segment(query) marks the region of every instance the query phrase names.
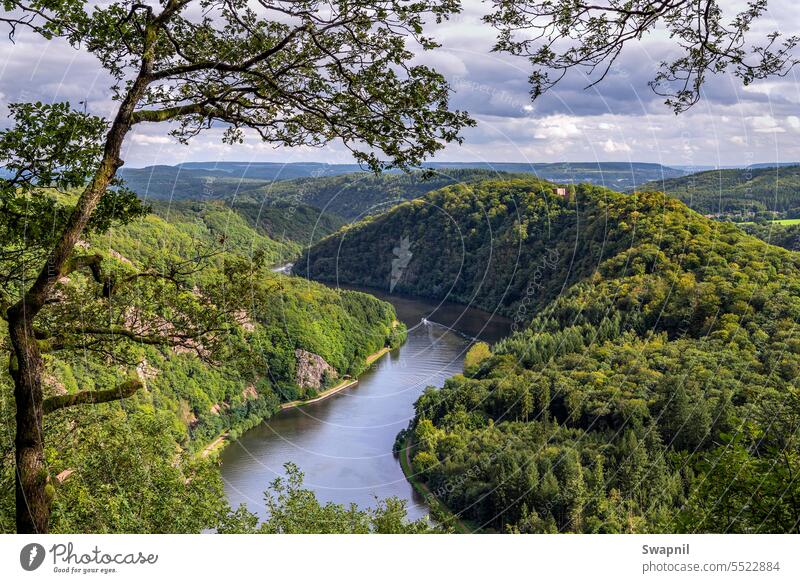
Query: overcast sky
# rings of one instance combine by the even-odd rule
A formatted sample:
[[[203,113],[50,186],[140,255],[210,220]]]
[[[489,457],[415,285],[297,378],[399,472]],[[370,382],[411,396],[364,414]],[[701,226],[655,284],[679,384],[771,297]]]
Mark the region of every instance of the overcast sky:
[[[785,78],[765,81],[744,89],[734,78],[719,76],[708,82],[703,100],[690,111],[676,117],[646,85],[654,75],[657,62],[669,56],[670,47],[662,41],[651,40],[629,48],[603,83],[585,91],[586,79],[576,70],[552,92],[531,105],[527,81],[530,71],[524,59],[490,53],[495,31],[479,21],[486,7],[478,0],[464,0],[465,13],[431,31],[444,46],[420,56],[420,61],[433,66],[447,77],[453,88],[452,107],[469,111],[478,126],[465,132],[465,144],[449,147],[437,156],[436,161],[544,162],[567,161],[639,161],[678,165],[745,165],[753,162],[800,161],[800,68]],[[73,50],[59,41],[46,42],[32,36],[20,36],[13,46],[3,35],[0,56],[0,105],[5,113],[9,101],[86,101],[91,112],[109,116],[115,104],[109,99],[108,80],[92,56]],[[322,149],[276,149],[251,137],[243,145],[227,146],[219,142],[220,132],[212,130],[183,147],[169,138],[165,126],[141,125],[127,141],[124,158],[127,166],[218,160],[291,162],[298,161],[352,162],[346,149],[334,143]],[[800,33],[800,15],[795,0],[770,0],[769,15],[758,25],[765,30],[779,30],[788,35]]]

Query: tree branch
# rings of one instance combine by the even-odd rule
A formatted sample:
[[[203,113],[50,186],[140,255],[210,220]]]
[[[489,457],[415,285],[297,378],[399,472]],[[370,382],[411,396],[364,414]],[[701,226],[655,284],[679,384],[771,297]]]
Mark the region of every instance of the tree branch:
[[[131,379],[123,383],[112,389],[97,391],[82,391],[78,393],[54,396],[45,399],[43,403],[44,413],[48,414],[60,409],[77,405],[86,404],[94,404],[114,401],[130,397],[138,391],[143,386],[140,381]]]
[[[96,282],[102,283],[101,263],[103,259],[102,255],[95,254],[93,255],[82,255],[73,257],[69,260],[67,262],[61,272],[61,276],[66,276],[75,271],[88,267],[91,271],[92,275]]]

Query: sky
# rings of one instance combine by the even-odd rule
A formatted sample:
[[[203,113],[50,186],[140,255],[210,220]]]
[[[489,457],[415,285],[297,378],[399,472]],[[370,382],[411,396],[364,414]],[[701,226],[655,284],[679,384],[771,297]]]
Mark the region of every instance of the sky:
[[[579,71],[573,71],[553,90],[532,104],[527,80],[530,70],[526,59],[491,52],[496,31],[480,21],[488,6],[479,0],[463,0],[464,13],[427,31],[443,45],[439,49],[418,54],[418,62],[434,67],[446,77],[453,90],[451,107],[469,112],[478,125],[465,131],[463,145],[449,145],[435,157],[436,161],[502,162],[615,161],[648,162],[685,166],[742,166],[754,163],[800,160],[800,67],[785,77],[765,80],[744,88],[736,79],[723,74],[709,79],[702,100],[689,111],[676,116],[646,84],[655,74],[658,62],[669,57],[673,47],[663,38],[652,38],[628,48],[602,84],[585,91],[586,77]],[[90,112],[110,117],[116,104],[110,99],[109,80],[92,55],[71,48],[60,40],[48,41],[22,33],[13,44],[3,35],[0,39],[0,107],[5,115],[8,103],[33,100],[84,102]],[[323,148],[277,148],[248,135],[244,144],[232,146],[221,143],[221,130],[213,129],[192,140],[188,147],[174,142],[164,125],[140,124],[126,142],[123,155],[128,167],[216,160],[259,162],[321,161],[331,163],[352,163],[348,150],[335,142]],[[768,13],[753,32],[778,30],[787,35],[800,33],[800,14],[794,0],[770,0]]]

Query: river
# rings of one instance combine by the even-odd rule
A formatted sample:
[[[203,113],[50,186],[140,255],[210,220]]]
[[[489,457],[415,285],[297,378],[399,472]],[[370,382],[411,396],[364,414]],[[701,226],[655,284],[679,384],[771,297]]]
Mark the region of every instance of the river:
[[[358,384],[317,403],[285,411],[247,432],[224,449],[221,456],[221,472],[228,500],[234,509],[243,503],[252,511],[264,517],[263,492],[271,481],[283,473],[283,464],[291,460],[305,473],[305,487],[312,489],[320,501],[347,504],[353,502],[364,508],[374,506],[376,498],[395,496],[408,501],[408,518],[415,519],[428,514],[427,507],[406,480],[392,449],[397,434],[413,416],[413,404],[427,386],[441,387],[447,378],[462,371],[463,357],[475,337],[492,343],[508,333],[510,323],[507,319],[455,304],[434,302],[385,294],[372,290],[363,290],[392,303],[400,319],[409,327],[408,339],[404,345],[378,360],[359,379]]]

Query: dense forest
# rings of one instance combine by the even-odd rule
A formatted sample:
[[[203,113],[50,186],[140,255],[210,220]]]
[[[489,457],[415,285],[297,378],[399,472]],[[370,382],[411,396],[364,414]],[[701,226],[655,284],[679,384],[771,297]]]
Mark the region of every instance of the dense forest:
[[[623,190],[654,181],[676,178],[685,175],[684,171],[658,164],[611,162],[510,163],[470,162],[429,162],[422,164],[420,169],[407,174],[389,171],[379,176],[365,171],[356,164],[210,162],[193,162],[172,166],[149,166],[145,168],[123,168],[120,173],[129,188],[148,201],[160,200],[177,201],[185,200],[226,199],[238,208],[256,204],[264,208],[284,207],[288,205],[304,207],[303,213],[313,212],[306,206],[324,210],[323,219],[335,222],[340,216],[350,220],[383,212],[399,202],[410,200],[447,185],[484,179],[510,174],[533,175],[540,179],[565,183],[585,182]]]
[[[350,218],[375,212],[374,207],[394,199],[409,199],[460,180],[469,180],[471,175],[489,177],[507,173],[532,174],[539,178],[556,182],[574,183],[585,182],[622,190],[649,182],[681,177],[685,171],[657,164],[634,162],[536,163],[482,162],[425,162],[417,168],[430,171],[423,180],[421,171],[405,176],[390,171],[382,176],[376,177],[357,164],[234,162],[192,162],[169,166],[164,165],[121,169],[120,174],[128,186],[141,197],[148,200],[167,200],[235,198],[243,195],[247,199],[256,198],[259,203],[289,198]],[[333,180],[328,179],[346,174],[350,175]]]
[[[360,221],[309,249],[295,265],[295,272],[314,279],[389,289],[402,293],[434,298],[446,297],[450,300],[513,316],[524,299],[524,310],[536,310],[557,294],[564,285],[590,275],[603,249],[595,243],[604,236],[605,226],[601,221],[577,228],[575,204],[556,194],[552,184],[531,178],[504,178],[496,180],[456,184],[434,192],[425,197],[397,206],[385,214]],[[398,247],[404,238],[409,239],[408,255],[401,274],[393,271]],[[624,250],[625,240],[608,240],[605,245]],[[535,287],[535,294],[528,291],[529,285]]]
[[[203,232],[213,233],[218,237],[226,237],[226,246],[251,252],[257,249],[265,249],[272,264],[294,259],[304,246],[334,232],[344,224],[344,220],[335,215],[322,212],[308,205],[279,202],[268,204],[234,200],[230,202],[218,200],[210,201],[184,200],[172,202],[155,201],[150,205],[153,213],[165,219],[173,225],[182,225],[190,230],[200,223],[208,228],[193,235],[201,237]]]
[[[95,234],[81,244],[82,252],[102,254],[104,268],[122,274],[172,269],[189,264],[201,251],[207,259],[202,268],[190,275],[194,288],[184,303],[173,305],[166,287],[142,286],[119,299],[118,312],[100,314],[101,318],[122,318],[135,329],[134,321],[179,322],[187,305],[202,310],[219,310],[224,327],[219,338],[181,346],[157,346],[139,342],[96,344],[73,338],[81,350],[56,350],[46,356],[45,395],[67,399],[81,390],[102,391],[115,386],[121,374],[130,371],[145,387],[126,400],[86,407],[71,407],[49,414],[45,421],[47,465],[52,476],[53,509],[52,532],[193,532],[216,527],[228,531],[268,527],[243,510],[229,515],[217,469],[207,447],[223,435],[231,439],[275,413],[282,402],[309,398],[347,376],[356,376],[364,369],[366,357],[387,345],[397,346],[405,334],[390,305],[363,293],[331,290],[319,284],[272,273],[269,266],[292,256],[301,247],[294,241],[277,242],[254,228],[238,213],[223,205],[200,202],[158,207],[157,211],[109,232]],[[14,531],[13,441],[7,439],[0,454],[3,461],[0,476],[0,532]],[[72,309],[88,324],[94,321],[93,304],[87,299],[85,275],[72,274],[61,282],[55,308]],[[298,381],[299,349],[319,356],[332,368],[316,387]],[[296,520],[317,520],[322,513],[369,517],[368,512],[317,506],[315,512],[297,513]],[[14,435],[13,407],[5,406],[0,421],[5,435]],[[387,501],[380,515],[391,521],[405,515],[396,501]],[[4,369],[0,382],[3,403],[13,401],[11,381]],[[291,491],[309,501],[295,475]],[[214,296],[213,307],[202,300]],[[8,342],[4,328],[0,342]]]
[[[458,300],[505,312],[513,317],[518,331],[491,348],[478,344],[466,359],[464,374],[450,379],[443,390],[428,390],[416,403],[416,415],[404,437],[412,452],[415,475],[452,511],[478,528],[516,532],[797,532],[800,522],[800,442],[796,431],[800,420],[800,346],[795,331],[800,315],[800,256],[747,235],[731,224],[707,219],[676,200],[655,191],[627,195],[584,184],[559,194],[554,185],[530,180],[499,180],[449,187],[360,223],[312,248],[297,268],[312,277],[383,286],[391,284],[393,250],[404,237],[411,254],[395,290]]]
[[[363,173],[317,178],[307,178],[273,183],[254,191],[244,192],[237,197],[240,203],[251,201],[257,202],[270,201],[288,203],[294,201],[301,202],[352,221],[366,216],[377,215],[404,201],[414,199],[445,186],[461,183],[468,183],[498,176],[499,172],[486,169],[444,169],[431,173],[417,171],[405,174],[387,173],[378,175]]]
[[[639,190],[660,190],[679,199],[701,214],[710,214],[724,218],[749,220],[754,217],[777,218],[794,218],[800,216],[800,165],[753,168],[711,170],[682,177],[655,180],[639,186]]]
[[[800,224],[790,224],[786,225],[779,222],[764,222],[760,223],[748,222],[737,225],[747,233],[767,242],[794,251],[800,250]]]

